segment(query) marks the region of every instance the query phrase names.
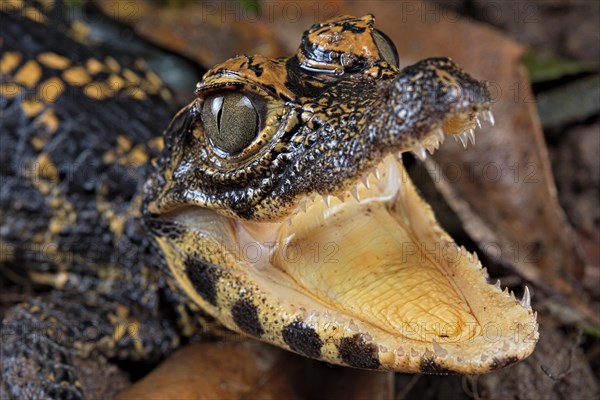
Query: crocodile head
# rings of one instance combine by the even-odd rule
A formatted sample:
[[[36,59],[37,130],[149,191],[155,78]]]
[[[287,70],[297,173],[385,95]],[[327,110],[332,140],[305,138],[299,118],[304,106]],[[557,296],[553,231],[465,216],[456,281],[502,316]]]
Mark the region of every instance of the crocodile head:
[[[471,137],[480,118],[490,118],[490,96],[485,84],[472,78],[447,58],[428,59],[399,70],[396,49],[385,35],[373,28],[373,16],[359,18],[342,17],[318,24],[305,33],[298,52],[290,58],[273,60],[258,56],[235,57],[210,70],[196,88],[197,99],[178,113],[165,133],[165,149],[145,187],[144,220],[160,246],[172,273],[194,303],[231,329],[326,362],[362,368],[435,373],[481,373],[521,360],[531,353],[538,337],[536,320],[527,296],[521,302],[489,282],[477,256],[458,246],[437,224],[430,207],[421,199],[402,166],[401,152],[411,151],[421,157],[427,149],[433,152],[447,136]]]

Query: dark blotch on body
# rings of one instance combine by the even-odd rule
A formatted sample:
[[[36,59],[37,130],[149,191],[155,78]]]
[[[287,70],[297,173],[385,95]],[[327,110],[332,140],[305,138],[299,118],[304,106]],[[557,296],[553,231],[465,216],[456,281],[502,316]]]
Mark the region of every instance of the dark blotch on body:
[[[373,369],[378,369],[380,366],[380,362],[378,356],[378,350],[375,344],[371,343],[366,343],[360,334],[356,334],[352,337],[344,337],[337,346],[340,358],[347,364],[356,368]]]
[[[216,284],[219,278],[219,274],[220,270],[218,266],[195,258],[188,258],[185,262],[185,272],[187,275],[194,288],[201,297],[212,305],[217,305]]]
[[[260,337],[264,332],[258,316],[258,311],[256,306],[251,301],[244,299],[240,299],[232,306],[232,314],[234,321],[242,331],[243,331],[254,336]]]
[[[311,358],[319,358],[321,354],[321,347],[323,346],[323,342],[320,338],[316,331],[312,328],[299,321],[296,321],[284,327],[282,331],[282,335],[285,342],[292,350]]]

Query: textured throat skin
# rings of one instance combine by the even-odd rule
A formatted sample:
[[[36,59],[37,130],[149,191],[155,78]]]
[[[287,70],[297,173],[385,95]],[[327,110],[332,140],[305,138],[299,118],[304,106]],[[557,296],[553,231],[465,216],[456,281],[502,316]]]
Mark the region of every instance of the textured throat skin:
[[[197,99],[178,113],[165,133],[165,149],[145,187],[143,210],[146,226],[153,233],[177,282],[196,304],[229,328],[316,359],[360,368],[439,373],[482,373],[519,361],[531,353],[537,340],[537,324],[527,296],[520,302],[489,283],[477,257],[458,247],[436,222],[429,206],[421,199],[403,169],[400,153],[410,151],[423,158],[426,148],[433,152],[447,135],[471,136],[480,117],[489,119],[490,97],[485,84],[470,77],[449,59],[436,57],[399,70],[395,47],[375,27],[372,15],[360,18],[340,17],[314,26],[305,33],[296,55],[274,61],[257,55],[232,58],[210,70],[196,88]],[[229,133],[227,120],[237,128]]]

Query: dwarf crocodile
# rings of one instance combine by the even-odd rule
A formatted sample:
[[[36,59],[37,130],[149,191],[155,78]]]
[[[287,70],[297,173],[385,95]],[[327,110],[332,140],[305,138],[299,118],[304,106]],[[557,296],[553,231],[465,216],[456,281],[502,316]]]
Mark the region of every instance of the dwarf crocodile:
[[[237,56],[209,70],[195,88],[195,99],[177,113],[170,90],[142,62],[90,39],[85,23],[65,17],[63,10],[49,2],[3,2],[1,18],[1,141],[0,235],[2,271],[15,282],[24,279],[52,288],[5,313],[2,329],[2,386],[14,398],[85,398],[89,378],[79,366],[87,361],[160,360],[193,336],[232,330],[321,361],[358,368],[431,373],[484,373],[520,360],[531,353],[537,339],[537,324],[527,296],[519,301],[489,282],[477,256],[458,246],[437,224],[431,209],[421,198],[402,167],[402,152],[411,151],[420,158],[437,149],[447,136],[469,139],[480,120],[491,120],[489,93],[485,83],[473,79],[448,58],[431,58],[400,69],[394,44],[374,26],[374,16],[336,18],[313,26],[304,34],[297,52],[289,58],[270,59],[260,56]]]

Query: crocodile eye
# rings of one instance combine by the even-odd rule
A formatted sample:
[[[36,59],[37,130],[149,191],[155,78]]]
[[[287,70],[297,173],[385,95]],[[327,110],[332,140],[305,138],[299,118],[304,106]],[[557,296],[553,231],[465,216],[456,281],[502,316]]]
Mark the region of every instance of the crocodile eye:
[[[381,55],[386,62],[397,67],[399,66],[399,62],[397,50],[390,39],[384,33],[374,29],[373,33],[373,37],[376,45]]]
[[[250,98],[240,93],[233,92],[210,96],[206,99],[202,107],[201,116],[206,133],[214,145],[220,149],[230,154],[238,153],[250,145],[257,135],[259,126],[259,118],[258,113]]]

